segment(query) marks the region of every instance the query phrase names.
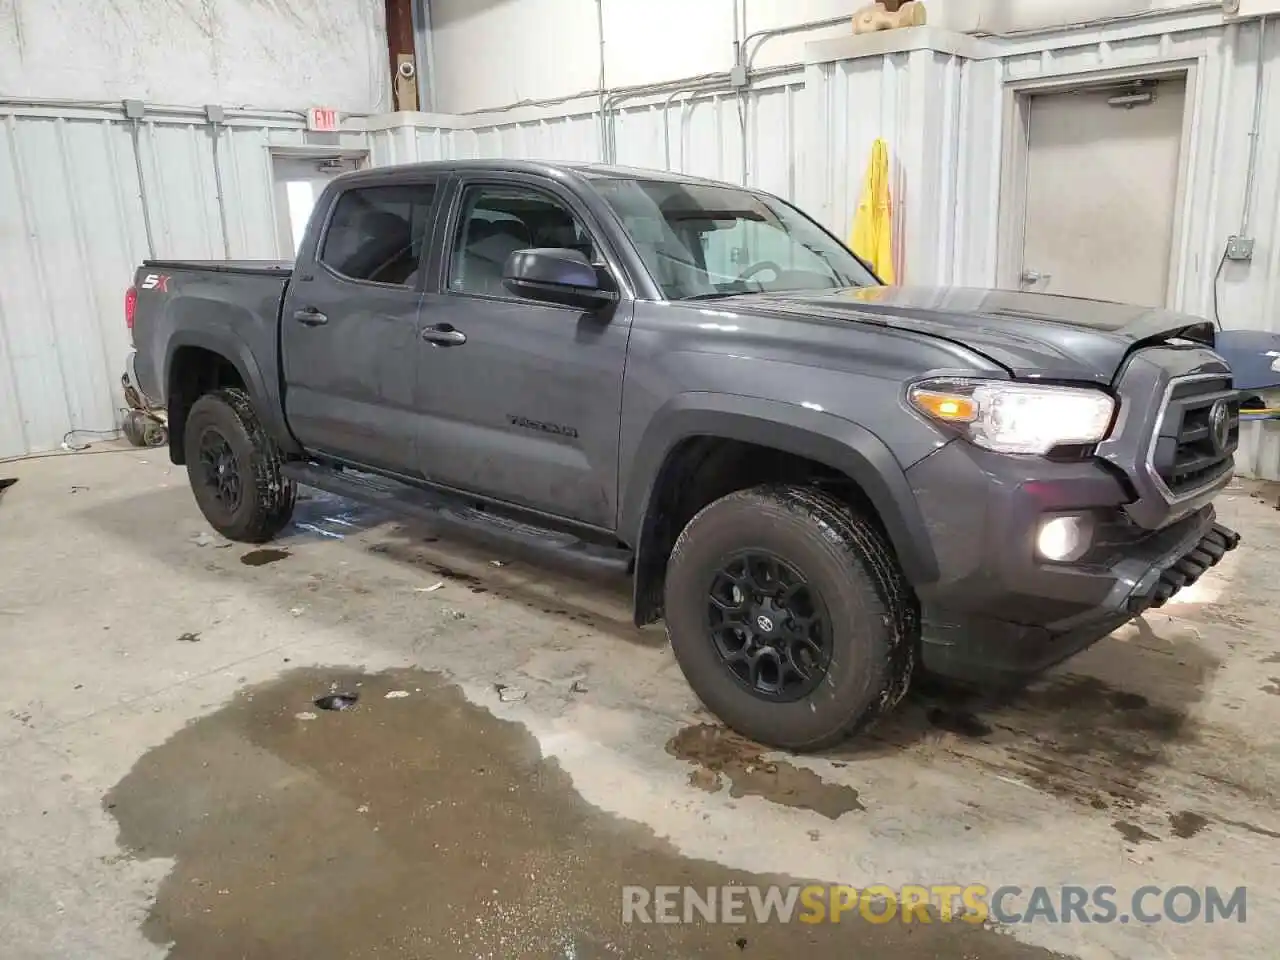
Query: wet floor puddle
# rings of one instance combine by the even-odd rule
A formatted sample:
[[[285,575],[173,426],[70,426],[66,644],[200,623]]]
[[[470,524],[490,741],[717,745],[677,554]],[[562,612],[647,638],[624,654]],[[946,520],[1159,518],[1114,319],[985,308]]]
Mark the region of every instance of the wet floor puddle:
[[[708,887],[780,882],[681,856],[645,828],[600,812],[580,799],[556,761],[543,759],[537,741],[518,724],[495,718],[436,675],[406,670],[367,675],[355,670],[308,669],[243,692],[224,708],[191,724],[143,757],[103,801],[119,826],[119,843],[131,857],[175,859],[144,921],[144,933],[176,958],[235,957],[454,958],[781,957],[800,948],[810,957],[1042,958],[1049,955],[978,927],[888,924],[792,925],[622,924],[623,885]],[[723,760],[713,759],[715,738],[688,734],[681,749],[702,758],[745,794],[759,785],[748,753],[737,744]],[[792,795],[813,809],[856,809],[856,796],[827,794],[797,771]],[[353,710],[316,710],[314,700],[334,690],[360,692]],[[766,775],[791,784],[787,764]]]
[[[257,567],[280,561],[292,555],[288,551],[279,549],[263,548],[250,551],[241,556],[240,561],[244,565]]]
[[[850,787],[826,782],[813,772],[777,758],[766,759],[767,749],[722,727],[710,725],[700,725],[683,729],[667,743],[667,752],[696,765],[690,776],[690,784],[709,792],[718,792],[728,782],[730,796],[734,798],[757,796],[777,804],[816,812],[833,820],[849,812],[864,810],[857,791]]]

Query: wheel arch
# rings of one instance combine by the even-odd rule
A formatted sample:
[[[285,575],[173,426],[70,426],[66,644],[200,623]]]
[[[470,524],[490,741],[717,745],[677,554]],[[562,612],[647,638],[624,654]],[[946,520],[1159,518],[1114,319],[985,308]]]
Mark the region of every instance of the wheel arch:
[[[175,333],[168,344],[164,369],[165,394],[169,427],[170,461],[181,466],[185,461],[183,442],[187,417],[194,402],[205,393],[224,386],[240,386],[248,393],[259,419],[273,439],[285,450],[296,453],[296,444],[284,423],[279,408],[257,361],[247,343],[232,335],[216,330],[184,329]]]
[[[705,454],[705,448],[725,443],[741,445],[751,455],[775,453],[817,467],[819,481],[843,482],[883,528],[908,581],[914,587],[937,579],[938,567],[925,523],[902,467],[881,439],[865,427],[829,414],[788,403],[716,394],[685,394],[665,406],[645,433],[632,460],[631,480],[623,496],[618,531],[635,548],[634,620],[640,626],[661,618],[663,579],[671,545],[687,517],[672,516],[672,503],[690,477],[691,461]],[[742,482],[723,493],[754,484],[752,471],[746,470]],[[764,480],[781,479],[766,473]]]

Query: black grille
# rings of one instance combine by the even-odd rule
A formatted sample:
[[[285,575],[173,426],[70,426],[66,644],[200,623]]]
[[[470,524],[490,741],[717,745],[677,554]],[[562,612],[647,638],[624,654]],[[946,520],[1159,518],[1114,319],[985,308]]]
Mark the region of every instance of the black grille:
[[[1164,483],[1174,495],[1190,492],[1210,484],[1232,470],[1232,459],[1239,440],[1239,400],[1228,377],[1178,382],[1171,391],[1153,452],[1152,463]],[[1215,436],[1211,414],[1220,400],[1226,407],[1225,435]]]

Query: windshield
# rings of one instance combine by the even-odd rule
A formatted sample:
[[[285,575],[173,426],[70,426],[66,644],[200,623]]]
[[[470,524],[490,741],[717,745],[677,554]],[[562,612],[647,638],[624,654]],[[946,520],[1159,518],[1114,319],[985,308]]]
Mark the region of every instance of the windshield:
[[[592,184],[620,218],[647,267],[669,300],[708,298],[755,292],[809,290],[878,285],[874,275],[844,247],[818,226],[786,203],[727,186],[654,180],[601,178]]]

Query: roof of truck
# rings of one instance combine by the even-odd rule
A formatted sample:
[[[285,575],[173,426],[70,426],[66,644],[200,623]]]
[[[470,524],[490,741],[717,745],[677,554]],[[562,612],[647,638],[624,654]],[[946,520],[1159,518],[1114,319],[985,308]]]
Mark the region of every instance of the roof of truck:
[[[505,159],[469,159],[418,163],[376,167],[345,175],[342,179],[354,178],[373,180],[387,179],[410,172],[430,173],[481,172],[514,172],[557,178],[569,173],[589,178],[665,180],[675,182],[714,184],[718,181],[671,171],[664,171],[596,163]]]

